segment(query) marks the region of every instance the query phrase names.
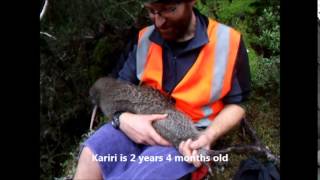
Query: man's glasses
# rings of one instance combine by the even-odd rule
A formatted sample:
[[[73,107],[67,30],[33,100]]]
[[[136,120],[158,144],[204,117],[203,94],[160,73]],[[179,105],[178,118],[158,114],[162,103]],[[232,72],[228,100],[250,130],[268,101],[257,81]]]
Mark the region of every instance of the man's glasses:
[[[173,16],[177,9],[178,5],[177,3],[175,6],[170,7],[160,10],[156,10],[148,8],[146,8],[147,11],[150,17],[154,17],[157,14],[162,17],[164,17],[164,18]]]

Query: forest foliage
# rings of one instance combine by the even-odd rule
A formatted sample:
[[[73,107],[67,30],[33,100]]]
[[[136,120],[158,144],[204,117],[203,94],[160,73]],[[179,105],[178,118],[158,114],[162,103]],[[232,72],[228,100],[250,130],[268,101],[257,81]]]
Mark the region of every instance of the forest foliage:
[[[143,7],[142,0],[84,0],[80,1],[62,0],[49,1],[48,8],[40,24],[40,31],[51,35],[55,38],[40,34],[40,150],[40,179],[52,179],[63,175],[67,159],[75,156],[71,152],[79,146],[82,135],[88,132],[92,107],[88,98],[88,89],[97,78],[109,74],[115,76],[126,57],[122,52],[130,50],[131,40],[141,27],[150,24]],[[280,36],[279,17],[280,1],[252,0],[198,0],[196,6],[202,13],[234,28],[242,33],[249,56],[252,78],[251,76],[253,90],[252,95],[253,104],[264,101],[264,105],[252,109],[250,117],[259,116],[259,111],[266,112],[265,116],[278,121],[278,112],[274,112],[279,107],[280,55]],[[45,0],[40,0],[40,11],[43,6]]]

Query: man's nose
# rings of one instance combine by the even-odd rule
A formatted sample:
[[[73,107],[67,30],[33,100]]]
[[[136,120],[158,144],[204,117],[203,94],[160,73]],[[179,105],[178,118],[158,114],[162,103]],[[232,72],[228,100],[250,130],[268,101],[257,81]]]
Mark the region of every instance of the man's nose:
[[[157,13],[154,17],[154,23],[157,28],[161,28],[161,27],[165,22],[165,18],[164,18],[158,14]]]

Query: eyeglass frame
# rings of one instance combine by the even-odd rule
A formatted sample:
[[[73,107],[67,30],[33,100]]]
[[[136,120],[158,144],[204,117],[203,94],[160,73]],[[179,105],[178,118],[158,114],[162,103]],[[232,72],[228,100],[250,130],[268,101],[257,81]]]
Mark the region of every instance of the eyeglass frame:
[[[145,8],[147,11],[150,17],[154,17],[157,13],[160,17],[167,18],[165,17],[169,17],[174,13],[175,13],[178,7],[178,5],[181,3],[176,3],[174,4],[175,6],[173,7],[171,7],[158,11],[159,10],[155,10],[148,8],[145,7]]]

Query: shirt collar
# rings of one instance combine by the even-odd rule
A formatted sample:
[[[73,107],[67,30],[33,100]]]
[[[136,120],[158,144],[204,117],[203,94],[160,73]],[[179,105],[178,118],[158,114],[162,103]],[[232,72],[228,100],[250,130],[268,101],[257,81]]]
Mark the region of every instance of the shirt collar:
[[[194,9],[194,10],[196,17],[196,28],[195,35],[190,41],[184,51],[192,50],[193,49],[198,48],[209,42],[207,31],[207,25],[204,18],[197,9]],[[151,34],[149,38],[151,41],[156,43],[160,45],[161,46],[165,44],[165,40],[161,37],[160,33],[155,29]]]

